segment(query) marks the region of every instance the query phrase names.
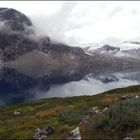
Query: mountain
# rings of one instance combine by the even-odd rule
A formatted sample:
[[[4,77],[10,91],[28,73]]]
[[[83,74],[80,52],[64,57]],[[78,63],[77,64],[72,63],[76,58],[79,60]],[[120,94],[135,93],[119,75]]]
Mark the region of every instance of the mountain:
[[[136,41],[126,41],[119,43],[115,46],[118,46],[121,50],[125,50],[136,49],[140,48],[140,42]]]
[[[103,46],[101,44],[95,43],[81,43],[80,45],[83,49],[86,54],[91,55],[92,55],[97,48],[101,48]]]
[[[95,50],[98,48],[101,48],[102,46],[102,44],[96,43],[81,43],[79,46],[83,48],[84,52],[88,54],[88,55],[92,55],[92,54],[94,51]]]
[[[28,19],[25,15],[18,11],[14,9],[10,8],[0,8],[0,23],[4,23],[2,29],[3,27],[5,31],[5,29],[8,30],[15,31],[19,32],[18,31],[22,32],[26,31],[26,29],[32,25],[32,24],[29,18]]]
[[[94,55],[95,53],[99,54],[112,55],[116,57],[125,58],[140,58],[140,42],[130,41],[126,41],[122,42],[116,45],[117,46],[112,46],[107,44],[102,46],[99,49],[98,46],[93,46],[95,47],[90,46],[86,47],[82,50],[86,51],[84,52],[90,55]]]
[[[118,47],[121,48],[121,54],[120,57],[121,55],[124,56],[131,57],[140,58],[140,42],[136,41],[138,42],[134,41],[125,41],[121,43],[116,46],[120,46]],[[120,55],[118,54],[117,54],[118,56]]]
[[[31,33],[29,29],[32,29],[32,24],[29,18],[23,14],[13,9],[1,8],[0,11],[0,21],[4,26],[1,27],[0,34],[0,63],[1,72],[0,79],[0,93],[7,92],[19,92],[26,90],[30,87],[30,88],[35,87],[43,90],[47,90],[51,84],[68,82],[68,81],[81,79],[82,77],[89,70],[85,70],[88,64],[87,61],[89,56],[83,52],[85,51],[78,47],[73,47],[60,43],[53,41],[48,37],[36,37],[33,30]]]
[[[93,47],[94,46],[90,46],[84,47],[84,49],[82,50],[86,51],[84,52],[90,55],[92,55],[96,53],[99,54],[106,54],[113,55],[117,53],[118,52],[120,52],[120,48],[119,47],[115,47],[107,44],[101,45],[103,46],[97,47],[100,45],[96,44],[98,45]]]
[[[108,45],[103,45],[102,47],[97,49],[94,51],[95,53],[108,54],[114,54],[118,52],[119,50],[120,52],[120,48],[115,47]]]
[[[130,56],[140,58],[140,48],[138,49],[134,49],[126,50],[122,51],[123,53],[127,55],[128,54]]]
[[[40,90],[48,90],[51,85],[56,84],[60,84],[71,81],[76,80],[81,80],[86,74],[91,73],[97,74],[102,73],[118,71],[122,71],[129,68],[134,69],[139,69],[140,63],[137,59],[132,58],[128,59],[124,59],[116,57],[112,55],[108,55],[105,53],[98,53],[103,51],[108,52],[114,53],[120,49],[107,45],[103,46],[103,48],[99,48],[94,55],[88,55],[90,54],[85,52],[82,48],[68,45],[67,44],[59,43],[48,37],[49,36],[43,37],[38,37],[35,33],[32,27],[33,25],[28,17],[21,13],[13,9],[1,8],[0,11],[0,23],[3,23],[4,26],[1,27],[0,34],[0,69],[1,73],[0,78],[0,94],[3,93],[11,94],[13,92],[21,93],[22,92],[24,93],[31,89],[36,88]]]

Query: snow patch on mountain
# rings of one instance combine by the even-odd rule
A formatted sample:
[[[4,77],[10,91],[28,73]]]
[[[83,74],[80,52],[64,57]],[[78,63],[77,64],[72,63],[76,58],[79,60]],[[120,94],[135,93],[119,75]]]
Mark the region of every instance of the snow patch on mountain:
[[[128,52],[118,51],[120,52],[115,53],[114,55],[117,57],[122,57],[135,58],[139,58],[135,55],[132,55]]]
[[[136,49],[140,48],[140,42],[128,41],[124,41],[124,42],[117,44],[117,48],[118,46],[121,50],[125,50]]]
[[[87,45],[90,45],[84,48],[85,53],[89,54],[90,55],[94,55],[95,53],[100,54],[115,55],[113,56],[119,57],[123,57],[136,58],[140,57],[140,42],[136,41],[123,41],[125,42],[118,43],[116,46],[104,44],[104,45],[102,44],[94,43],[94,45],[91,43]]]
[[[106,53],[110,54],[114,54],[119,51],[121,50],[119,48],[108,45],[104,45],[104,46],[100,48],[95,50],[96,54],[97,53],[105,54],[103,53],[108,54]]]
[[[82,49],[83,47],[84,52],[89,55],[93,55],[94,51],[98,48],[101,48],[102,46],[102,44],[96,43],[82,43],[79,45]]]

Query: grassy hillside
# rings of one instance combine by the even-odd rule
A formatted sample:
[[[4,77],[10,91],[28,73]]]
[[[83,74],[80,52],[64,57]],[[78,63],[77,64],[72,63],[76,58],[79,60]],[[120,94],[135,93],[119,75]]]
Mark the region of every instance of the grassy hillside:
[[[37,101],[21,104],[8,106],[0,109],[0,139],[8,139],[6,138],[15,139],[26,139],[33,138],[36,128],[42,128],[45,124],[55,128],[55,132],[47,137],[50,139],[55,138],[66,138],[71,130],[79,126],[82,138],[122,138],[126,133],[125,129],[135,138],[140,138],[140,125],[136,122],[140,120],[140,115],[138,111],[140,106],[140,99],[131,99],[122,101],[121,98],[122,95],[140,95],[140,86],[131,86],[131,87],[115,89],[104,93],[92,96],[84,96],[64,98],[57,98],[45,99]],[[90,114],[91,108],[97,105],[101,110],[105,107],[109,107],[109,111],[95,116],[90,116],[86,124],[79,124],[82,118]],[[18,111],[22,114],[16,115],[12,114],[14,111]],[[112,122],[119,124],[114,126]],[[114,116],[110,113],[114,111]],[[122,116],[117,116],[118,113]],[[126,124],[129,123],[130,125]],[[137,106],[137,111],[136,109]],[[125,118],[123,119],[120,118]]]

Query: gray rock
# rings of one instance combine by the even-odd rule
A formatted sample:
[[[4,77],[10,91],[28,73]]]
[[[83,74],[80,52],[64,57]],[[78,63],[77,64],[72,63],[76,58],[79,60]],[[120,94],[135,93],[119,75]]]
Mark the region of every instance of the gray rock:
[[[122,98],[120,99],[124,100],[129,99],[133,97],[132,95],[124,95],[120,97]]]
[[[47,138],[47,136],[53,133],[54,133],[54,128],[53,128],[49,126],[45,125],[42,129],[38,128],[35,130],[35,133],[33,138],[38,140],[42,140]]]
[[[18,111],[15,111],[14,110],[13,115],[19,115],[22,114]]]
[[[122,140],[134,140],[134,138],[130,137],[126,137]]]
[[[90,114],[95,115],[101,113],[101,110],[97,107],[92,107],[91,112],[90,110]]]
[[[70,132],[70,137],[67,138],[70,140],[72,139],[77,140],[81,140],[81,136],[79,127],[76,128]]]
[[[137,99],[140,97],[137,95],[134,97]]]
[[[103,113],[104,112],[108,111],[108,107],[106,107],[103,109]]]
[[[49,135],[53,133],[54,133],[55,129],[54,131],[54,128],[51,127],[46,125],[46,127],[45,125],[42,129],[42,132],[47,135]]]
[[[34,139],[41,140],[48,138],[46,137],[48,136],[44,134],[40,131],[41,132],[36,132],[34,135]]]

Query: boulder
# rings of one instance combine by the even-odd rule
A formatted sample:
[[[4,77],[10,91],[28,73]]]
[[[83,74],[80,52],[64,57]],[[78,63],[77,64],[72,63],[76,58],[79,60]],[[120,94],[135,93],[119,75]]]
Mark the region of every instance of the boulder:
[[[101,110],[97,107],[92,107],[91,111],[89,112],[93,115],[95,115],[101,113]]]
[[[43,140],[47,138],[47,135],[44,134],[40,131],[36,132],[34,135],[34,139],[41,140]]]
[[[97,107],[92,107],[92,110],[97,110],[99,108]]]
[[[140,97],[137,95],[134,97],[137,99]]]
[[[134,140],[134,138],[130,137],[126,137],[122,140]]]
[[[15,111],[14,110],[13,115],[19,115],[22,114],[18,111]]]
[[[122,98],[120,99],[124,100],[129,99],[133,97],[132,95],[124,95],[120,97]]]
[[[47,138],[47,136],[53,133],[54,133],[54,128],[53,128],[49,126],[45,125],[42,129],[38,128],[35,130],[34,139],[41,140],[43,140]]]
[[[42,129],[42,132],[47,135],[49,135],[53,133],[54,133],[55,129],[54,131],[54,128],[51,127],[46,125],[46,127],[45,125]]]
[[[71,136],[67,139],[71,140],[72,139],[78,140],[81,140],[81,136],[79,127],[76,128],[70,132],[69,136],[70,135]]]
[[[108,107],[106,107],[103,109],[103,113],[104,112],[108,111]]]

